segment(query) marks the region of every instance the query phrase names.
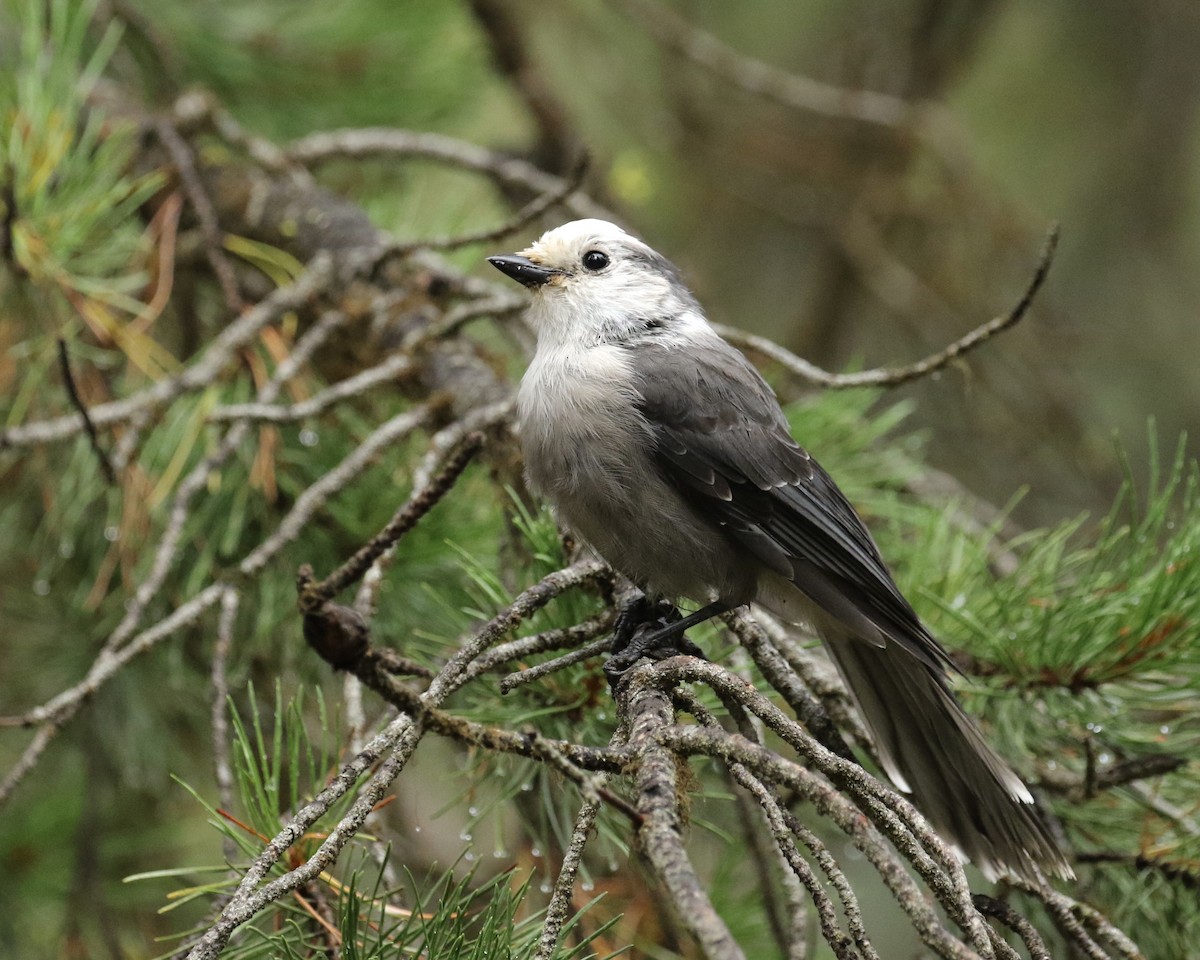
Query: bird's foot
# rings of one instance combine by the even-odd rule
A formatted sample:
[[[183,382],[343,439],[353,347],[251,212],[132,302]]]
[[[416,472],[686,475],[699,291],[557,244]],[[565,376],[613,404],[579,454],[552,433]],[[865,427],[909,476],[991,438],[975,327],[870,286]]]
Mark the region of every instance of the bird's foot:
[[[701,649],[689,640],[683,632],[687,625],[680,626],[683,620],[682,614],[675,605],[663,600],[652,601],[643,594],[626,604],[618,614],[614,629],[612,653],[603,668],[612,686],[643,656],[658,660],[681,654],[704,658]]]

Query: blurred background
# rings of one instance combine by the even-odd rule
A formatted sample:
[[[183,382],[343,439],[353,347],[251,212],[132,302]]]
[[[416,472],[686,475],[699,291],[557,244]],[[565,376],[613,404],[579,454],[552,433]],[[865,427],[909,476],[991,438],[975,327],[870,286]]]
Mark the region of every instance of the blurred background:
[[[902,432],[920,432],[931,463],[997,506],[1026,491],[1013,513],[1020,526],[1055,525],[1082,512],[1105,513],[1126,470],[1144,479],[1156,437],[1168,451],[1182,432],[1200,435],[1200,57],[1200,5],[1191,0],[1094,3],[1087,0],[762,0],[758,2],[607,0],[100,0],[88,18],[82,48],[90,54],[115,25],[102,71],[110,87],[163,111],[188,89],[209,90],[249,133],[282,145],[318,130],[376,126],[442,133],[566,174],[583,150],[591,157],[588,191],[681,268],[712,320],[766,335],[831,371],[902,365],[932,352],[1017,303],[1053,223],[1062,237],[1049,278],[1025,321],[942,372],[885,394],[881,405],[912,401]],[[137,937],[177,928],[151,915],[162,894],[118,878],[168,861],[220,860],[194,801],[167,777],[207,782],[208,634],[197,627],[153,664],[135,663],[48,754],[7,818],[2,870],[21,885],[20,910],[0,910],[0,948],[22,912],[72,956],[152,955]],[[155,496],[106,491],[85,444],[0,463],[0,618],[0,714],[29,708],[84,675],[99,638],[118,620],[160,515],[154,513],[204,443],[176,452],[178,433],[203,431],[200,404],[167,423],[143,453]],[[99,399],[145,387],[144,371],[110,345],[96,346],[71,307],[8,268],[0,276],[0,383],[5,427],[65,411],[53,336],[78,336],[85,391]],[[489,178],[426,160],[386,157],[323,162],[319,182],[363,207],[376,225],[403,240],[467,232],[503,221],[527,195],[502,192]],[[321,432],[321,447],[285,430],[278,460],[278,491],[253,468],[212,495],[207,523],[247,519],[212,546],[202,532],[170,587],[182,593],[227,562],[346,447],[338,428]],[[244,608],[235,691],[246,677],[336,686],[295,640],[291,565]],[[210,279],[191,286],[184,270],[153,334],[182,360],[229,319]],[[459,558],[423,561],[451,539],[496,550],[499,522],[462,506],[416,539],[414,568],[427,583],[460,576]],[[372,534],[391,512],[389,494],[358,489],[312,537],[330,565]],[[445,640],[469,624],[463,591],[439,605],[424,595],[386,616]],[[139,271],[128,291],[149,290],[144,224],[132,215],[123,232],[83,240]],[[29,0],[0,11],[0,92],[20,101],[20,29]],[[399,805],[415,823],[462,793],[458,781],[434,796],[406,794]],[[456,265],[485,277],[483,254],[523,247],[535,229],[490,249],[452,252]],[[80,919],[102,886],[107,923]],[[23,134],[14,109],[0,117],[5,143]],[[12,737],[0,749],[6,770],[22,748]],[[415,447],[388,468],[406,478]],[[786,397],[810,390],[775,374]]]

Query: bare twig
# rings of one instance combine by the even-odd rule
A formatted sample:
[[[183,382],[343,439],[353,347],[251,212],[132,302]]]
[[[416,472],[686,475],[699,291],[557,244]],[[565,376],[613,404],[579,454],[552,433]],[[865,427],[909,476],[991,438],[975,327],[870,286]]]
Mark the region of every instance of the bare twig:
[[[803,684],[774,646],[761,626],[743,610],[736,610],[722,617],[753,659],[766,679],[784,699],[819,743],[836,755],[852,763],[857,763],[853,753],[821,704]]]
[[[785,811],[761,781],[740,764],[729,764],[726,768],[732,780],[744,788],[734,794],[743,808],[750,808],[750,797],[757,802],[763,819],[775,842],[772,852],[783,868],[779,871],[792,911],[791,924],[785,929],[774,902],[772,881],[767,871],[768,854],[760,848],[765,846],[751,816],[741,817],[759,868],[760,883],[771,923],[781,950],[791,960],[802,960],[806,949],[805,935],[807,911],[803,899],[806,891],[816,909],[822,934],[837,956],[846,955],[847,939],[838,925],[832,903],[797,850],[783,823]],[[707,728],[722,729],[717,720],[692,693],[682,687],[672,692],[676,703]],[[761,745],[761,741],[740,705],[726,699],[722,701],[737,717],[739,730],[749,739]]]
[[[412,490],[420,492],[432,483],[434,475],[454,449],[458,448],[472,432],[486,432],[511,416],[513,405],[512,399],[506,399],[479,407],[435,433],[430,441],[428,451],[413,471]],[[363,576],[354,604],[355,610],[367,621],[373,616],[377,594],[385,572],[394,557],[394,547],[377,556]]]
[[[854,120],[890,128],[911,128],[929,107],[883,93],[845,88],[780,70],[760,61],[736,52],[715,37],[653,0],[618,0],[613,5],[640,23],[663,46],[678,53],[747,92],[792,108],[836,118]]]
[[[80,415],[92,449],[100,465],[105,478],[110,485],[116,483],[117,478],[113,466],[100,442],[95,425],[79,392],[71,369],[67,345],[65,339],[59,338],[57,342],[60,367],[64,383],[72,403]]]
[[[105,650],[118,649],[139,626],[151,601],[157,596],[179,555],[184,530],[191,513],[191,502],[208,481],[212,472],[218,469],[234,454],[250,431],[248,422],[232,424],[213,453],[196,464],[179,485],[172,499],[166,526],[154,551],[150,570],[138,585],[131,600],[127,602],[125,614],[105,643]],[[311,356],[347,318],[340,311],[328,311],[303,335],[287,358],[279,364],[271,378],[258,392],[259,402],[272,402],[287,382],[301,370]]]
[[[387,448],[425,423],[432,413],[431,405],[425,404],[396,415],[377,428],[350,454],[302,493],[272,535],[242,560],[237,570],[244,577],[250,577],[257,573],[283,546],[296,538],[315,514],[333,494],[344,488]]]
[[[985,916],[992,917],[1017,934],[1021,939],[1029,953],[1030,960],[1052,960],[1044,941],[1030,922],[1007,903],[983,894],[977,894],[972,898],[976,906]]]
[[[501,680],[500,689],[502,694],[510,693],[519,686],[530,683],[575,664],[584,662],[609,650],[612,644],[611,637],[604,637],[593,641],[570,653],[546,662],[509,674]]]
[[[874,745],[855,707],[852,697],[832,664],[822,651],[805,649],[803,637],[797,637],[768,613],[756,608],[750,620],[760,628],[771,645],[804,686],[816,696],[836,729],[844,733],[874,757]],[[760,643],[750,628],[743,626],[739,638],[749,631],[752,643]],[[772,657],[769,662],[773,671],[779,672],[781,668]]]
[[[398,244],[398,250],[421,248],[429,250],[445,251],[476,244],[490,243],[517,232],[557,205],[565,203],[580,187],[589,165],[586,153],[574,164],[566,178],[552,190],[545,192],[528,203],[508,220],[495,227],[465,234],[416,241],[409,244]]]
[[[266,905],[311,881],[334,862],[346,842],[353,837],[417,746],[421,732],[410,716],[402,713],[370,741],[313,800],[306,804],[270,842],[247,871],[218,919],[195,944],[188,955],[189,960],[214,960],[237,928],[250,919]],[[351,807],[312,856],[303,865],[260,887],[261,882],[286,851],[336,802],[353,788],[363,773],[382,760],[380,765]]]
[[[352,666],[355,675],[390,704],[405,713],[422,716],[426,731],[455,740],[467,747],[528,758],[534,757],[528,739],[517,732],[468,720],[431,704],[433,699],[423,699],[426,695],[399,681],[391,668],[391,654],[385,648],[371,647]],[[627,753],[616,749],[590,746],[562,740],[550,740],[554,747],[578,767],[584,770],[618,772],[628,761]]]
[[[658,683],[702,682],[736,701],[759,718],[799,753],[806,763],[820,772],[855,801],[915,868],[954,921],[969,935],[973,947],[984,957],[992,954],[986,928],[970,900],[970,892],[958,858],[908,801],[875,779],[855,763],[845,760],[825,748],[750,685],[716,665],[688,657],[674,657],[654,665],[654,675]]]
[[[522,595],[460,647],[459,654],[448,661],[423,695],[412,695],[379,668],[381,660],[365,655],[358,659],[359,676],[376,689],[386,689],[405,702],[405,710],[366,746],[323,791],[301,809],[267,846],[247,872],[217,922],[210,927],[189,953],[189,960],[208,960],[217,956],[235,930],[271,902],[313,880],[335,861],[343,846],[360,828],[368,815],[411,756],[425,730],[438,728],[452,736],[472,727],[478,731],[478,743],[496,749],[502,744],[523,756],[535,756],[535,747],[528,737],[492,728],[479,729],[479,725],[451,717],[438,707],[460,684],[466,665],[504,633],[566,589],[598,576],[605,569],[596,560],[551,574]],[[274,863],[339,799],[352,789],[364,771],[382,758],[382,763],[346,814],[308,861],[271,882],[260,886]],[[572,744],[552,746],[575,765],[582,753]]]
[[[217,603],[226,588],[220,584],[212,584],[159,622],[134,637],[116,652],[102,651],[82,682],[60,693],[40,707],[18,717],[8,717],[0,721],[1,726],[39,726],[36,735],[17,762],[11,767],[0,784],[0,807],[7,801],[18,784],[35,765],[50,742],[91,696],[121,670],[126,663],[145,652],[183,627],[195,622],[205,611]]]
[[[373,156],[418,157],[433,160],[491,176],[503,184],[519,186],[545,194],[552,194],[563,190],[565,182],[562,178],[546,173],[529,162],[486,149],[475,144],[438,134],[389,128],[364,128],[324,132],[310,135],[293,142],[285,150],[291,160],[306,164],[321,162],[332,158]],[[594,217],[619,222],[618,216],[584,195],[577,193],[564,199],[564,206],[577,217]]]
[[[425,489],[431,482],[435,472],[452,450],[458,448],[472,432],[486,433],[509,420],[516,406],[512,398],[506,398],[491,404],[477,408],[469,414],[438,431],[431,439],[426,453],[413,471],[413,490]]]
[[[566,590],[581,584],[596,580],[609,574],[607,565],[597,559],[587,558],[548,575],[536,584],[526,589],[510,604],[458,646],[458,650],[421,698],[426,702],[439,701],[470,678],[469,666],[479,656],[507,633]]]
[[[378,386],[391,383],[408,375],[415,367],[411,357],[397,352],[382,362],[323,390],[307,399],[290,405],[255,403],[230,404],[215,408],[208,416],[208,422],[217,423],[241,420],[274,423],[289,423],[319,415],[342,401],[362,394]]]
[[[1184,758],[1171,754],[1153,754],[1124,760],[1104,769],[1095,769],[1094,750],[1088,755],[1085,742],[1085,760],[1090,760],[1084,774],[1080,776],[1062,768],[1040,770],[1038,780],[1040,786],[1048,791],[1080,801],[1093,797],[1101,791],[1121,786],[1136,786],[1139,781],[1165,775],[1175,771],[1187,762]]]
[[[598,799],[588,799],[582,804],[566,847],[550,900],[546,907],[545,918],[533,960],[549,960],[554,955],[571,907],[575,879],[582,864],[583,852],[594,827],[600,807]],[[609,747],[618,750],[624,747],[623,735],[619,730],[610,741]],[[606,774],[596,779],[601,786],[607,783]]]
[[[816,811],[829,818],[876,869],[926,945],[946,960],[976,960],[991,953],[990,943],[982,922],[975,941],[984,940],[984,951],[978,953],[951,935],[943,926],[927,896],[889,849],[882,836],[849,798],[826,781],[801,765],[786,760],[777,754],[744,739],[707,729],[675,726],[661,733],[660,740],[675,751],[687,755],[698,753],[718,758],[727,764],[739,763],[765,781],[790,788],[814,804]],[[911,852],[903,852],[911,860]]]
[[[199,222],[205,242],[205,255],[222,291],[227,308],[234,314],[240,313],[245,306],[231,265],[224,252],[224,235],[211,200],[204,188],[196,168],[191,147],[175,128],[170,120],[164,117],[155,121],[154,130],[170,156],[180,177],[180,181]]]
[[[409,352],[416,352],[419,347],[455,334],[469,322],[482,317],[502,318],[524,310],[528,305],[528,298],[506,294],[476,299],[459,305],[446,312],[438,322],[417,330],[404,339],[403,348]]]
[[[595,800],[585,800],[579,811],[566,848],[546,911],[536,951],[532,960],[550,960],[554,955],[571,907],[575,880],[582,862],[582,856],[600,808],[599,802]]]
[[[878,960],[878,956],[862,928],[854,940],[839,927],[833,903],[821,886],[811,868],[801,855],[785,822],[784,811],[778,801],[762,783],[738,763],[729,767],[734,779],[756,799],[767,821],[777,845],[794,874],[807,891],[816,909],[822,935],[838,960],[853,960],[856,946],[868,960]],[[857,925],[861,929],[861,916],[857,909],[857,901],[853,900]]]
[[[221,598],[229,584],[216,581],[154,626],[133,635],[178,554],[181,534],[189,513],[188,504],[193,494],[200,489],[214,462],[221,462],[239,445],[245,424],[235,424],[211,458],[198,465],[178,487],[166,529],[158,543],[149,575],[142,581],[122,620],[103,647],[84,680],[23,715],[2,719],[0,725],[40,726],[37,735],[0,786],[0,805],[34,765],[61,727],[75,715],[84,702],[113,677],[125,663],[148,650],[182,626],[193,621]],[[352,480],[383,447],[418,426],[425,415],[422,407],[395,417],[378,428],[344,461],[301,494],[276,531],[246,557],[237,569],[242,576],[249,576],[261,568],[296,535],[310,516],[334,493]],[[309,331],[259,395],[269,397],[306,362],[307,355],[340,323],[340,314],[329,313]]]
[[[440,472],[428,485],[424,486],[399,510],[382,530],[340,567],[319,583],[312,583],[300,593],[299,606],[302,612],[311,613],[364,575],[369,567],[384,553],[392,548],[427,513],[448,493],[483,444],[484,436],[477,432],[468,435],[461,445],[447,461]]]
[[[227,143],[242,150],[252,159],[266,169],[309,187],[313,185],[312,178],[304,168],[290,160],[285,152],[273,142],[247,132],[227,110],[223,108],[212,94],[201,90],[189,90],[175,100],[172,111],[176,127],[182,133],[208,124]]]
[[[132,397],[94,406],[89,411],[92,422],[98,428],[128,421],[143,412],[160,410],[185,393],[199,391],[211,386],[238,351],[252,341],[262,329],[287,312],[301,309],[332,280],[334,261],[329,255],[319,255],[293,283],[276,291],[225,328],[210,344],[200,358],[176,376],[159,382]],[[76,414],[48,420],[28,423],[0,431],[0,448],[40,445],[74,436],[85,429],[83,418]]]
[[[1058,242],[1059,232],[1056,224],[1049,232],[1030,282],[1017,304],[1009,311],[979,326],[935,353],[907,366],[896,368],[877,368],[856,373],[836,374],[824,370],[800,358],[768,339],[723,325],[715,325],[719,333],[733,344],[769,358],[803,381],[833,389],[873,386],[893,387],[931,374],[970,352],[993,337],[1017,324],[1026,314],[1049,271]]]
[[[573,652],[563,657],[511,675],[501,680],[500,688],[502,693],[506,693],[522,682],[529,671],[556,664],[555,669],[560,669],[570,664],[563,662],[569,657],[575,657],[570,663],[579,662],[587,657],[576,657],[586,649],[590,649],[596,645],[587,643],[609,629],[616,615],[610,607],[581,623],[569,627],[552,629],[504,643],[481,655],[472,663],[467,672],[468,679],[473,679],[489,671],[493,671],[514,660],[557,649],[571,648]],[[538,675],[543,676],[555,670],[546,670]]]
[[[214,770],[218,801],[221,807],[227,810],[232,809],[234,780],[231,768],[231,750],[228,719],[229,697],[227,666],[233,640],[233,631],[237,615],[240,597],[234,588],[226,588],[221,597],[221,607],[213,653],[211,673],[212,693],[211,718]],[[232,837],[225,835],[222,842],[224,854],[227,861],[232,862],[237,854],[237,847]]]
[[[586,802],[602,801],[622,813],[637,827],[643,823],[643,815],[626,800],[608,789],[603,778],[582,770],[552,741],[540,735],[533,729],[524,733],[530,747],[530,755],[542,761],[579,787]]]

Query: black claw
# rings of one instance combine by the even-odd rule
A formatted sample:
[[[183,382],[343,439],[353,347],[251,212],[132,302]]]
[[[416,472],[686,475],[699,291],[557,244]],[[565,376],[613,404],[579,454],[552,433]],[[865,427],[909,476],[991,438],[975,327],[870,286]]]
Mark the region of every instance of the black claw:
[[[660,660],[682,654],[704,658],[702,650],[685,636],[684,631],[690,624],[682,624],[683,617],[677,607],[664,600],[651,601],[644,594],[624,606],[618,615],[614,630],[613,652],[603,667],[614,691],[622,676],[642,657]],[[710,610],[708,617],[718,611]]]
[[[643,593],[626,603],[619,612],[614,627],[612,651],[616,655],[627,649],[637,634],[644,631],[648,627],[659,629],[679,620],[682,615],[675,605],[663,599],[652,600]]]

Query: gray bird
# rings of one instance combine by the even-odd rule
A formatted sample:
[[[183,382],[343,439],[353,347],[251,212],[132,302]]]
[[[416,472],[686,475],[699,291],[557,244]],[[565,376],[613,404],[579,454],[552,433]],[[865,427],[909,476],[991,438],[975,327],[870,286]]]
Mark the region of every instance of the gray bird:
[[[612,223],[589,218],[552,229],[521,254],[488,258],[492,265],[533,292],[528,318],[537,335],[536,351],[519,387],[518,425],[530,487],[550,500],[563,522],[652,598],[691,598],[708,606],[653,635],[657,640],[725,610],[755,602],[790,622],[808,621],[819,634],[859,707],[889,778],[912,797],[934,825],[989,877],[1010,873],[1039,883],[1041,872],[1069,879],[1073,873],[1040,817],[1031,794],[1016,773],[988,746],[947,685],[948,656],[899,591],[867,529],[832,479],[794,439],[774,393],[743,355],[717,335],[671,262]],[[625,663],[646,649],[635,644]]]

